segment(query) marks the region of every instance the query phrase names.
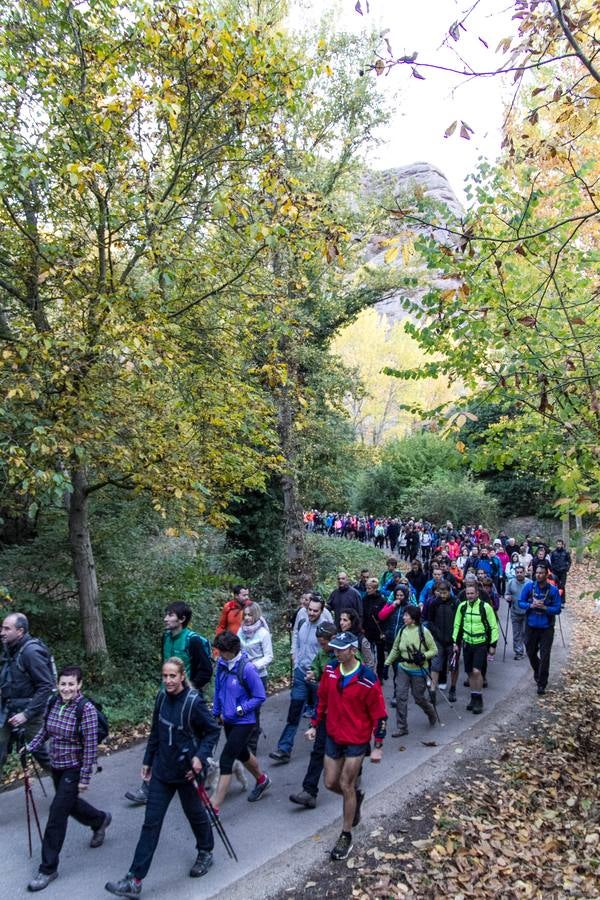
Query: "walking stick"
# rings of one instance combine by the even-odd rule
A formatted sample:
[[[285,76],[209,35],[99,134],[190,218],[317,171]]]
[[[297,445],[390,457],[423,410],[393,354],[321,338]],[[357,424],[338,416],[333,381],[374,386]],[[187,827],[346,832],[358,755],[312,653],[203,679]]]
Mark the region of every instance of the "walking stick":
[[[561,621],[560,616],[558,616],[559,628],[561,634],[561,638],[563,647],[566,647],[563,630]]]
[[[194,780],[199,798],[206,810],[212,827],[216,830],[230,858],[238,862],[237,856],[217,813],[214,808],[204,786],[202,779],[198,774],[194,772]],[[185,759],[191,770],[193,771],[191,763],[191,757],[186,754]]]
[[[31,784],[27,767],[27,756],[24,744],[19,751],[19,756],[23,772],[25,794],[27,826],[28,832],[29,857],[32,858],[31,812],[33,815],[41,843],[43,841],[37,810],[33,796]]]
[[[510,603],[508,603],[507,613],[506,628],[506,634],[508,634],[508,627],[510,615],[511,607]],[[505,662],[506,654],[507,642],[505,636],[503,655],[503,662]]]

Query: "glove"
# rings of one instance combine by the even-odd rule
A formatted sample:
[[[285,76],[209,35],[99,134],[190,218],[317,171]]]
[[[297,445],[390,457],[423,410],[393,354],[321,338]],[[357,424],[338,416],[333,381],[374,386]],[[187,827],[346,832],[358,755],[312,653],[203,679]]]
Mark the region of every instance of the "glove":
[[[420,651],[416,651],[414,654],[414,661],[417,666],[423,666],[426,661],[425,655]]]

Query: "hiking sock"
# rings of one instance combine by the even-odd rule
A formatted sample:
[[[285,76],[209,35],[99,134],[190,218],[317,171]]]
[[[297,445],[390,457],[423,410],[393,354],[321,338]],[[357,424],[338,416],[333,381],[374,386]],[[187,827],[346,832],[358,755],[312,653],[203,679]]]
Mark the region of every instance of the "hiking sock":
[[[260,785],[264,784],[266,782],[267,778],[266,774],[264,772],[257,780],[257,784]]]

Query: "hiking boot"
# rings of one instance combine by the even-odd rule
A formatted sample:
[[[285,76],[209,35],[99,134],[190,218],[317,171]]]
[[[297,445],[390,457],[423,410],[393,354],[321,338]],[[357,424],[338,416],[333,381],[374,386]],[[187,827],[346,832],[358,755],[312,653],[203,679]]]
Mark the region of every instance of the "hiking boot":
[[[361,817],[361,809],[363,801],[365,796],[364,792],[359,789],[356,789],[356,807],[354,817],[352,823],[352,828],[356,827],[360,823]]]
[[[92,848],[100,847],[104,843],[106,831],[112,820],[112,816],[110,812],[105,814],[103,821],[99,828],[94,831],[89,846]]]
[[[392,708],[396,708],[397,706],[397,701],[395,697],[394,696],[391,700],[390,704]]]
[[[28,891],[35,892],[43,890],[54,880],[59,876],[57,871],[50,873],[46,873],[38,872],[37,874],[28,885]]]
[[[516,653],[514,656],[514,660],[516,661],[521,660],[524,658],[524,654],[522,653]]]
[[[149,790],[149,782],[143,781],[140,786],[134,791],[127,791],[125,794],[125,798],[137,805],[144,805],[147,803]]]
[[[456,688],[452,686],[449,690],[448,696],[448,700],[451,704],[452,703],[456,702]]]
[[[105,885],[105,890],[117,896],[135,899],[141,895],[142,889],[142,885],[141,881],[136,881],[132,876],[128,875],[117,882],[107,882]]]
[[[445,682],[438,684],[439,691],[440,690],[445,691],[447,688],[447,683]]]
[[[545,694],[546,692],[546,687],[541,685],[538,685],[537,692],[538,695],[541,696]]]
[[[335,861],[347,859],[353,847],[352,836],[350,832],[342,832],[330,854],[330,859]]]
[[[316,807],[317,797],[304,790],[303,789],[302,791],[296,794],[292,794],[289,796],[289,800],[294,803],[303,806],[308,809],[313,809]]]
[[[259,800],[262,796],[265,791],[272,785],[272,783],[269,777],[265,775],[265,780],[261,783],[257,782],[255,786],[248,796],[247,800],[250,802],[254,802]]]
[[[472,700],[472,710],[473,714],[481,714],[483,711],[483,697],[479,694],[475,694]]]
[[[208,851],[200,850],[197,855],[197,858],[189,873],[190,877],[200,877],[206,874],[214,862],[212,853]]]
[[[433,727],[437,724],[437,717],[434,711],[433,713],[428,713],[428,717],[429,725]]]
[[[405,727],[406,728],[401,728],[398,730],[392,733],[391,737],[394,738],[398,738],[406,735],[409,733],[407,728]]]
[[[278,762],[283,763],[288,763],[291,758],[291,754],[287,752],[278,749],[269,753],[269,758]]]

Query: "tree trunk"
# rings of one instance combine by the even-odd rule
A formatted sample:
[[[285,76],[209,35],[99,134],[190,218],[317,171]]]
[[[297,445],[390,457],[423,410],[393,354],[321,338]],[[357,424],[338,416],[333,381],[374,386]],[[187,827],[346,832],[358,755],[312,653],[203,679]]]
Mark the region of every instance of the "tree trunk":
[[[82,468],[72,470],[71,477],[73,490],[68,501],[69,539],[75,577],[77,582],[84,648],[89,656],[107,656],[107,647],[99,599],[94,557],[89,528],[88,513],[87,479],[85,472]]]
[[[278,430],[281,448],[285,462],[281,482],[283,498],[283,519],[287,574],[287,602],[291,609],[296,605],[299,595],[312,587],[310,573],[306,572],[305,549],[305,534],[302,506],[300,500],[296,473],[297,453],[296,439],[294,433],[294,413],[293,402],[289,392],[293,389],[294,380],[290,379],[287,386],[283,388],[279,399]]]
[[[583,555],[585,542],[583,530],[582,519],[581,515],[575,515],[576,531],[576,562],[580,564],[583,560]]]
[[[570,550],[570,515],[568,512],[562,519],[562,538],[566,548]]]

